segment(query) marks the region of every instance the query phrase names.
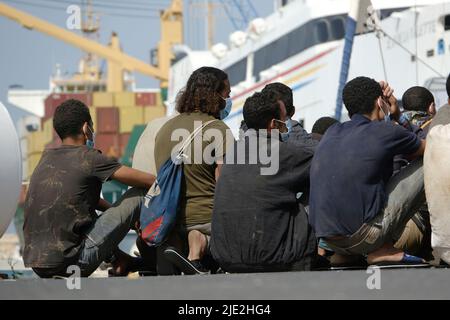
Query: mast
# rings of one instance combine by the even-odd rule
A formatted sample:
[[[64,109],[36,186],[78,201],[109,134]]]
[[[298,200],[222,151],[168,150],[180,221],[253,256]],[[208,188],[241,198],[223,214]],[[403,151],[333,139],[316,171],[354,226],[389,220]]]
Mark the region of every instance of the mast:
[[[339,85],[337,94],[335,114],[335,119],[340,121],[342,113],[342,92],[348,79],[348,76],[353,46],[353,42],[355,35],[364,31],[364,23],[368,16],[367,9],[371,4],[371,0],[351,0],[349,13],[347,19],[345,39],[340,75]]]

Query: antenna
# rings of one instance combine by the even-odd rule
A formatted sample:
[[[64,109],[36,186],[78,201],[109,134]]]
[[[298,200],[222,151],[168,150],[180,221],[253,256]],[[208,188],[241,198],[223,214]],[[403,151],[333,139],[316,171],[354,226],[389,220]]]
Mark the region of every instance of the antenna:
[[[222,4],[229,19],[233,25],[236,30],[245,30],[247,27],[250,21],[258,17],[259,16],[255,8],[250,0],[219,0]]]

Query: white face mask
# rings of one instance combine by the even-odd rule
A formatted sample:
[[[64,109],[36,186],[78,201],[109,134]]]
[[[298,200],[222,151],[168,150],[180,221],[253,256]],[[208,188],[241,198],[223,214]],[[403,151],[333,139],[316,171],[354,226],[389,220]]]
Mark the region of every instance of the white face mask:
[[[383,113],[384,115],[384,120],[385,122],[389,122],[391,121],[390,117],[391,113],[390,112],[390,108],[388,108],[388,112],[386,113],[383,108],[382,108],[380,104],[379,105],[378,103],[379,107]],[[380,100],[384,102],[382,99]]]

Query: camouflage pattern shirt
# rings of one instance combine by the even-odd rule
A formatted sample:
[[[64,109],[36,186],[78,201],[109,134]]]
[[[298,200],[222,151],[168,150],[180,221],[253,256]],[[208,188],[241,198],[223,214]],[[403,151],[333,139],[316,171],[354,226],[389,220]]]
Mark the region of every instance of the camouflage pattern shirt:
[[[72,264],[78,257],[84,235],[94,223],[97,215],[95,210],[99,202],[102,183],[108,180],[115,171],[121,167],[120,163],[103,155],[100,151],[83,146],[72,146],[64,145],[58,148],[45,150],[32,176],[24,208],[25,215],[24,228],[25,247],[24,252],[24,262],[27,267],[50,268],[59,267]]]

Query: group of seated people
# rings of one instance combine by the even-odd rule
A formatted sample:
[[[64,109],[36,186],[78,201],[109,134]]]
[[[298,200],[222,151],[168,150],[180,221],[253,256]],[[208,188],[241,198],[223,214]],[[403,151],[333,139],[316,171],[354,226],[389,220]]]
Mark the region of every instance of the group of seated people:
[[[61,147],[45,150],[32,176],[24,208],[25,212],[24,234],[25,238],[24,263],[42,277],[68,276],[67,268],[72,265],[79,266],[82,276],[90,276],[103,261],[112,265],[112,274],[120,276],[136,271],[148,271],[160,275],[217,273],[300,271],[326,269],[332,266],[388,264],[421,265],[432,259],[430,216],[425,195],[423,161],[426,135],[435,123],[436,108],[432,94],[423,87],[411,87],[402,97],[403,113],[388,83],[360,76],[348,82],[342,92],[344,104],[351,120],[342,123],[330,117],[319,118],[310,134],[293,117],[295,113],[292,90],[282,83],[272,83],[248,98],[243,107],[243,120],[237,141],[223,121],[231,112],[230,85],[226,72],[212,67],[203,67],[193,72],[177,99],[177,114],[151,121],[140,138],[133,159],[133,169],[124,166],[95,149],[95,129],[87,106],[76,100],[66,100],[54,111],[54,128],[62,141]],[[177,221],[166,241],[157,247],[148,246],[140,235],[139,217],[145,194],[155,181],[158,172],[180,143],[172,134],[179,129],[192,133],[200,124],[205,124],[199,150],[213,155],[213,162],[203,160],[184,163],[181,196]],[[110,204],[100,198],[102,183],[114,179],[131,187],[116,203]],[[130,229],[136,230],[139,257],[132,257],[117,247]],[[450,122],[445,115],[436,123],[445,124]],[[191,143],[192,155],[199,145]],[[448,112],[449,106],[443,106],[442,112]],[[267,162],[268,154],[275,165]]]

